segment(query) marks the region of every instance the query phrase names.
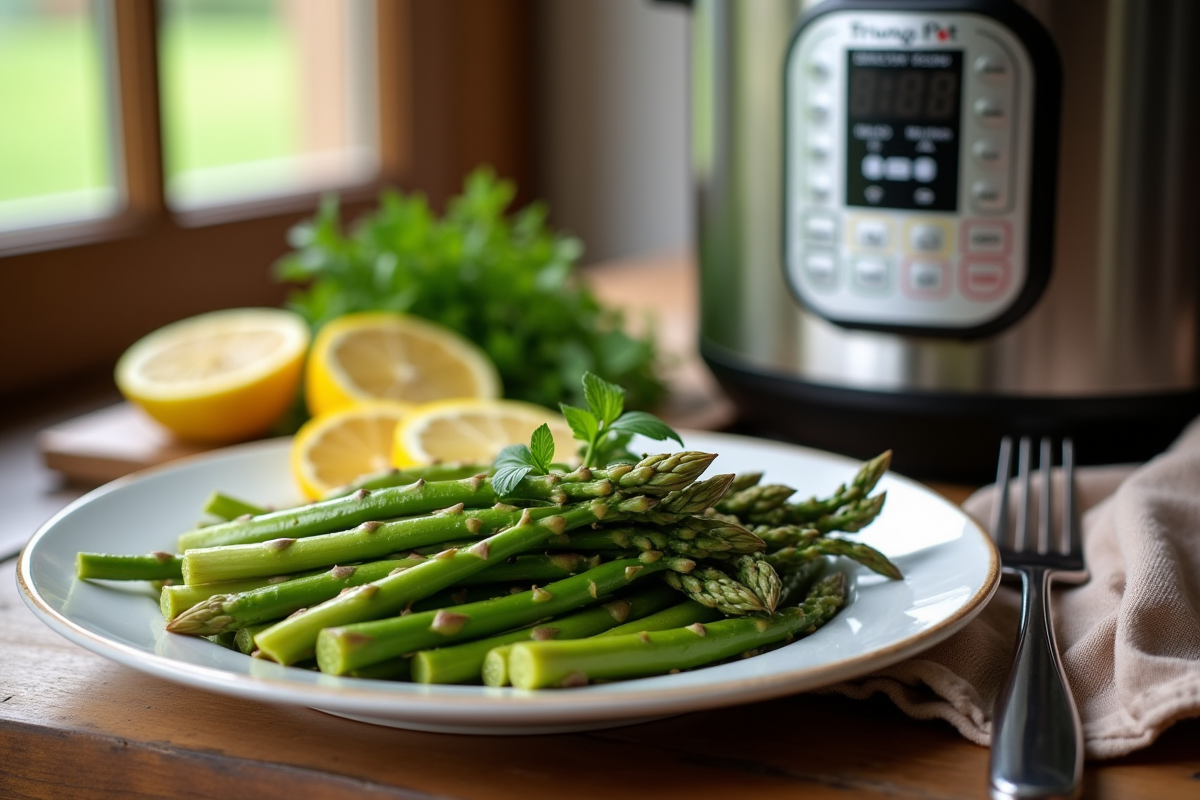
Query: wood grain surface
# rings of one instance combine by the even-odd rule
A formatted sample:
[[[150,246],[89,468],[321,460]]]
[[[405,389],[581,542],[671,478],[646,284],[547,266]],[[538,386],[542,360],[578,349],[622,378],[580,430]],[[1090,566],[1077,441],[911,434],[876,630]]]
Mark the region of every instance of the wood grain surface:
[[[267,705],[179,686],[103,659],[65,640],[36,619],[18,598],[13,561],[0,567],[0,628],[7,641],[0,651],[0,797],[7,799],[81,800],[123,798],[440,798],[536,800],[687,797],[692,798],[983,798],[987,751],[963,740],[945,723],[912,721],[883,700],[856,702],[835,695],[807,694],[591,733],[484,737],[413,732],[353,722],[305,708]],[[1179,724],[1148,750],[1131,758],[1087,767],[1088,796],[1107,799],[1200,797],[1200,719]]]

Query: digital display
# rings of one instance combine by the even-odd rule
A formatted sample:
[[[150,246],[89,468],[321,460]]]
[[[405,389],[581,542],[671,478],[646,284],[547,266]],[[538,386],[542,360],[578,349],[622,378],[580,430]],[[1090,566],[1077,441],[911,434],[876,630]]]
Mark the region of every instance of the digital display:
[[[853,206],[956,211],[958,187],[962,51],[916,51],[852,50],[848,51],[846,199]]]

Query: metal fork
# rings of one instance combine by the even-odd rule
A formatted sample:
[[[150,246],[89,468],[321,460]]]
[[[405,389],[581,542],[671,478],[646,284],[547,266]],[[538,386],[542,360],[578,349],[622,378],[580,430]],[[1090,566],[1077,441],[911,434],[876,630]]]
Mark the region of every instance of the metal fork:
[[[998,498],[991,532],[1001,553],[1003,573],[1022,578],[1022,602],[1020,626],[1008,679],[1000,695],[994,717],[989,772],[991,796],[996,800],[1035,798],[1075,798],[1079,794],[1083,760],[1082,732],[1079,716],[1059,658],[1049,608],[1051,578],[1079,583],[1087,581],[1076,511],[1073,444],[1069,438],[1062,443],[1063,512],[1059,541],[1052,542],[1052,476],[1053,448],[1050,438],[1042,438],[1040,448],[1038,532],[1033,539],[1033,494],[1030,438],[1022,438],[1019,446],[1016,526],[1010,538],[1010,486],[1012,440],[1006,436],[1001,443],[997,476]]]

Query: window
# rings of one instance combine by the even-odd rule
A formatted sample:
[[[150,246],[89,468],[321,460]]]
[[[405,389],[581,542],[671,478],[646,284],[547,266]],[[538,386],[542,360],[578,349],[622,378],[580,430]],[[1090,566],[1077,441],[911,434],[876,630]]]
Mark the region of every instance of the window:
[[[112,153],[111,120],[105,103],[104,22],[95,3],[85,0],[51,3],[37,3],[0,0],[0,107],[4,116],[0,126],[0,232],[61,220],[91,219],[116,213],[118,200]]]
[[[485,162],[524,187],[531,186],[530,0],[101,0],[0,0],[0,135],[0,337],[9,344],[0,373],[0,396],[75,374],[110,370],[116,356],[138,336],[169,321],[213,308],[281,303],[284,291],[271,277],[271,263],[286,251],[287,228],[312,213],[322,192],[338,190],[348,219],[372,205],[383,185],[422,190],[437,203],[457,191],[466,172]],[[37,113],[86,112],[62,139],[44,143],[17,130],[7,111],[13,91],[26,81],[39,82],[30,105]],[[14,78],[12,40],[31,33],[62,38],[70,69],[23,61]],[[240,131],[220,148],[210,127],[224,115],[240,121]],[[6,178],[5,158],[38,162],[33,178]],[[257,102],[237,106],[228,87],[253,81]],[[12,137],[31,137],[41,154],[17,156]],[[42,204],[18,220],[9,201]],[[71,83],[71,100],[48,81]],[[44,167],[62,161],[62,178]]]

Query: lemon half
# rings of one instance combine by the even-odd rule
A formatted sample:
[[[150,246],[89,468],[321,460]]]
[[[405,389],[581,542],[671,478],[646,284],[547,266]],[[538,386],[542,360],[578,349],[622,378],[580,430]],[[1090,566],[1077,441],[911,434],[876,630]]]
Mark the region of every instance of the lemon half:
[[[116,365],[115,382],[124,396],[178,436],[191,440],[219,443],[236,441],[264,434],[294,403],[310,338],[307,322],[291,311],[268,308],[244,308],[211,312],[166,325],[142,338],[125,351]]]
[[[577,464],[576,446],[569,426],[561,415],[537,405],[513,400],[448,400],[422,405],[412,410],[396,428],[392,459],[394,465],[400,468],[442,462],[491,463],[503,448],[511,444],[528,444],[533,431],[543,423],[548,424],[556,444],[554,461],[569,464]]]
[[[386,312],[360,312],[343,316],[327,324],[318,332],[308,362],[306,378],[306,396],[310,413],[318,415],[362,401],[384,399],[415,403],[451,398],[495,398],[501,395],[500,379],[492,362],[478,346],[444,326],[412,316]]]
[[[294,479],[306,497],[314,500],[365,475],[391,468],[391,453],[397,424],[411,409],[410,405],[393,401],[369,401],[313,417],[300,428],[294,438],[290,454],[290,463]]]

